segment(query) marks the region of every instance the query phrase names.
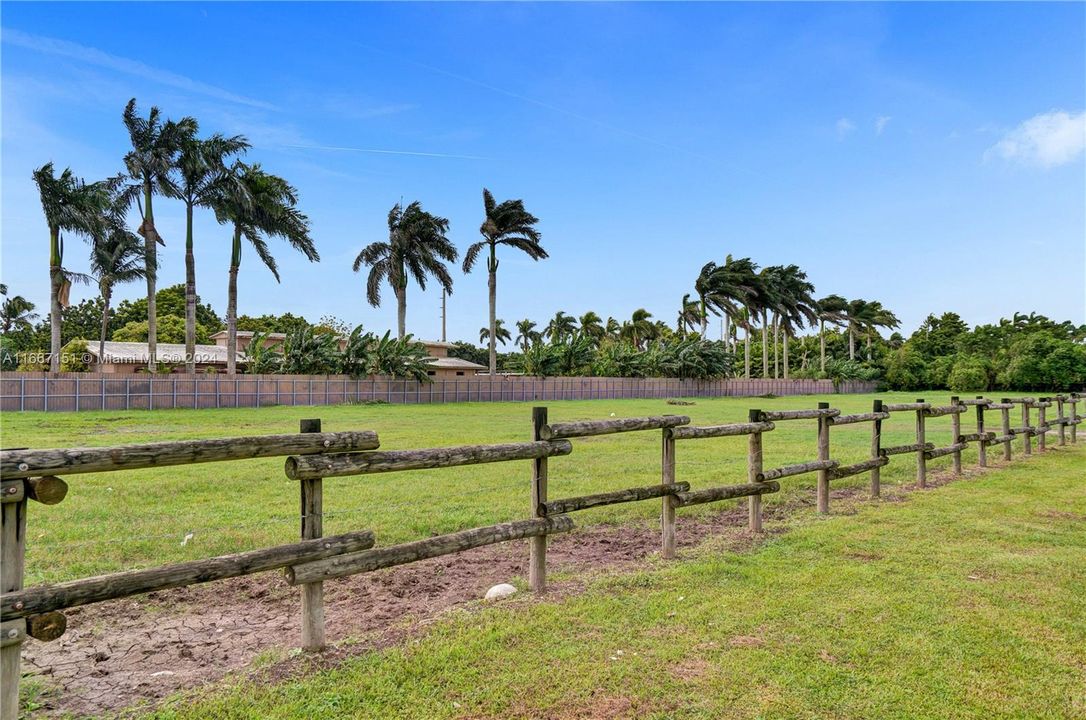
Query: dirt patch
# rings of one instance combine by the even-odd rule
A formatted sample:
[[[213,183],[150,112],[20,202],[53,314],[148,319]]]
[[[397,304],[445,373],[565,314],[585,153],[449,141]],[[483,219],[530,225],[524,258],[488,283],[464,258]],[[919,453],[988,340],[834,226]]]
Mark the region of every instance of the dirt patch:
[[[317,656],[299,655],[293,650],[300,643],[298,591],[273,573],[161,592],[68,610],[68,632],[53,643],[28,642],[24,649],[24,672],[34,673],[51,691],[39,700],[45,705],[35,716],[104,714],[140,704],[152,704],[179,690],[200,686],[228,675],[260,667],[263,680],[270,682],[335,665],[350,656],[386,647],[425,630],[442,612],[471,606],[493,585],[523,575],[527,556],[526,542],[509,542],[325,583],[326,625],[331,649]],[[550,539],[547,564],[552,573],[568,574],[572,579],[554,584],[551,596],[579,592],[591,577],[638,567],[659,550],[659,527],[647,525],[592,526]],[[781,524],[756,537],[745,530],[747,511],[744,504],[707,517],[678,519],[677,536],[680,551],[708,542],[741,553],[786,529]],[[624,698],[602,698],[582,706],[572,707],[552,715],[557,718],[634,716],[648,709]],[[767,521],[810,510],[814,499],[804,497],[766,507]],[[859,487],[832,491],[833,513],[849,512],[867,493]],[[738,646],[756,646],[760,638],[733,638]]]

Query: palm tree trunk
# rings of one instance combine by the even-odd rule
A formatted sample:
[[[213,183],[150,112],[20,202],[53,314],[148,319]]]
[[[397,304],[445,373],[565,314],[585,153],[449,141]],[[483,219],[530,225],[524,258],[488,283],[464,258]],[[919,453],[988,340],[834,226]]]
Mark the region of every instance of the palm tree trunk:
[[[774,379],[778,379],[780,374],[779,369],[779,349],[780,337],[779,316],[774,312],[773,325],[773,369]]]
[[[730,336],[730,317],[726,311],[724,314],[724,332],[721,339],[725,342],[725,349],[727,346],[727,342]]]
[[[819,324],[820,354],[820,368],[821,372],[825,373],[825,363],[826,359],[825,354],[824,321],[820,319]]]
[[[783,378],[787,380],[789,377],[789,333],[785,330],[783,333]]]
[[[761,314],[762,316],[762,377],[763,379],[768,378],[769,373],[768,346],[768,333],[769,331],[767,311],[763,309]]]
[[[195,374],[196,307],[195,266],[193,239],[193,208],[190,203],[186,203],[186,252],[185,256],[186,274],[185,303],[185,333],[186,373]]]
[[[870,330],[869,331],[866,338],[866,349],[867,361],[870,362],[872,357],[871,353],[872,345]]]
[[[107,285],[103,285],[100,289],[103,302],[103,308],[101,320],[98,359],[99,367],[104,366],[104,345],[108,334],[109,320],[109,313],[111,298],[111,288]]]
[[[849,329],[849,356],[850,360],[855,360],[855,338],[854,327],[850,322]]]
[[[236,375],[237,333],[237,279],[240,262],[241,250],[241,228],[235,225],[231,261],[229,272],[227,316],[227,374]]]
[[[751,376],[751,363],[750,340],[750,314],[748,309],[745,325],[745,378],[749,380]]]
[[[153,373],[157,368],[157,319],[156,296],[156,278],[157,272],[152,270],[157,268],[156,256],[158,235],[154,223],[152,200],[153,194],[150,179],[144,181],[144,216],[140,230],[145,242],[145,267],[149,270],[146,274],[147,292],[148,336],[148,369]]]
[[[60,362],[62,311],[60,300],[60,292],[63,281],[62,260],[60,245],[60,232],[58,227],[50,227],[50,234],[50,354],[49,367],[51,372],[59,372]]]
[[[700,302],[701,318],[701,338],[706,340],[708,316],[706,305],[704,297],[702,297]]]
[[[398,338],[404,340],[406,333],[406,286],[402,285],[398,283],[395,289],[397,304]]]
[[[491,255],[488,270],[489,320],[490,335],[488,340],[489,350],[489,371],[490,375],[496,374],[496,276],[497,263],[494,246],[491,245]]]

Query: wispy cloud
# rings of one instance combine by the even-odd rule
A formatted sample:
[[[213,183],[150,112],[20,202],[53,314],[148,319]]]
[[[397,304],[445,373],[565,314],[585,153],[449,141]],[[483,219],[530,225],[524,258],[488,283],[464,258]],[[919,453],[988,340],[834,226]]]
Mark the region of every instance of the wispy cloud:
[[[838,120],[835,125],[837,134],[839,140],[842,140],[856,130],[856,124],[848,118],[843,117]]]
[[[1009,161],[1049,168],[1073,162],[1086,151],[1086,112],[1073,114],[1060,110],[1036,115],[1005,134],[1002,139],[986,151],[985,159],[997,156]]]
[[[284,144],[280,146],[289,148],[338,152],[349,152],[374,154],[395,155],[472,160],[484,160],[488,158],[480,156],[444,153],[413,151],[339,146],[296,144]]]
[[[4,27],[0,32],[0,37],[3,43],[43,53],[75,60],[79,62],[104,68],[128,75],[145,79],[163,85],[229,102],[270,110],[276,109],[274,105],[263,101],[239,95],[224,89],[175,73],[150,66],[138,61],[110,54],[97,49],[64,40],[31,34]]]
[[[881,135],[892,118],[889,116],[878,116],[875,121],[875,127],[876,135],[882,136]]]
[[[323,106],[327,112],[345,118],[357,120],[365,120],[395,115],[417,109],[418,105],[411,103],[384,103],[368,101],[364,98],[345,96],[333,96],[324,98]]]

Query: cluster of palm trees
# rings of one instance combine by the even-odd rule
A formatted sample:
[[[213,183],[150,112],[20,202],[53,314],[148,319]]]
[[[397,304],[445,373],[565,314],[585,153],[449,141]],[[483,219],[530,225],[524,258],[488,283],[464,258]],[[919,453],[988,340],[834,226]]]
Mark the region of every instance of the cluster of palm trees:
[[[139,114],[133,98],[121,115],[132,146],[123,157],[124,172],[101,181],[87,183],[68,168],[57,174],[51,162],[33,172],[50,236],[50,371],[59,370],[61,347],[61,318],[72,282],[97,282],[103,301],[100,357],[108,331],[110,301],[114,286],[144,278],[147,286],[149,370],[157,369],[156,281],[158,272],[157,247],[165,242],[155,225],[154,201],[162,196],[183,201],[186,212],[186,302],[185,323],[186,371],[195,372],[196,284],[193,221],[197,208],[212,211],[218,222],[232,229],[227,318],[228,342],[228,373],[236,372],[237,277],[244,239],[250,243],[261,260],[279,281],[277,266],[268,246],[268,238],[280,237],[312,261],[320,260],[310,235],[308,218],[298,210],[297,192],[287,181],[241,159],[250,146],[245,137],[216,134],[202,138],[195,118],[164,119],[156,106],[144,117]],[[72,271],[64,265],[64,236],[77,235],[91,242],[90,275]],[[131,208],[138,209],[139,225],[133,232],[126,224]]]
[[[426,212],[416,200],[405,207],[402,202],[394,206],[388,216],[389,240],[374,242],[363,248],[353,263],[354,272],[359,272],[363,266],[369,267],[366,289],[367,301],[376,308],[381,304],[381,284],[386,282],[392,287],[397,303],[398,333],[401,340],[406,334],[406,293],[409,279],[413,278],[423,291],[429,276],[435,277],[445,292],[451,294],[453,281],[445,263],[456,262],[459,253],[447,236],[449,225],[448,219]],[[536,227],[538,219],[526,210],[521,199],[497,202],[491,192],[483,188],[484,218],[479,230],[482,238],[468,247],[462,263],[463,272],[470,274],[480,256],[485,254],[487,261],[489,297],[489,325],[480,336],[480,342],[487,342],[489,347],[489,372],[496,373],[496,346],[503,334],[508,340],[508,332],[496,317],[496,285],[499,262],[497,251],[500,246],[518,249],[537,261],[549,257],[541,244],[542,236]]]
[[[761,268],[749,258],[738,258],[728,255],[723,263],[710,262],[703,266],[694,282],[695,300],[688,294],[682,298],[677,321],[677,331],[682,335],[700,327],[701,336],[707,336],[709,315],[721,316],[724,326],[723,335],[733,352],[737,352],[739,327],[744,330],[744,361],[745,377],[751,377],[751,331],[761,328],[762,360],[762,377],[770,377],[770,336],[773,340],[773,377],[789,377],[789,342],[805,327],[818,327],[821,348],[820,369],[826,371],[825,330],[826,324],[848,329],[850,359],[855,360],[857,337],[862,336],[867,340],[869,360],[872,337],[878,328],[896,328],[900,324],[895,315],[876,301],[848,300],[835,294],[816,300],[814,287],[803,270],[794,264],[769,266]]]

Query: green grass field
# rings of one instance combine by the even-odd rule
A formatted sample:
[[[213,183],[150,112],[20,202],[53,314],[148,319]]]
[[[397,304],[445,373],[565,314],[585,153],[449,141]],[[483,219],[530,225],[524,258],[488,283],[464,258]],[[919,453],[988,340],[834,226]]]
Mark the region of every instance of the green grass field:
[[[414,643],[353,657],[333,669],[309,672],[284,682],[237,680],[176,698],[148,716],[164,720],[228,719],[411,718],[890,718],[1065,719],[1086,717],[1086,491],[1081,444],[925,492],[910,493],[904,502],[863,502],[857,514],[821,518],[805,512],[790,530],[746,554],[723,551],[711,541],[675,563],[654,562],[641,571],[591,579],[585,593],[537,599],[522,595],[499,606],[450,612]]]
[[[28,522],[27,585],[252,549],[296,540],[298,524],[298,486],[284,476],[282,458],[70,476],[68,499],[54,507],[32,505]],[[204,410],[56,413],[4,413],[0,426],[3,447],[99,446],[162,440],[295,432],[300,418],[321,417],[325,430],[372,429],[379,433],[384,450],[530,439],[530,403],[475,403],[431,406],[390,405]],[[325,534],[372,527],[381,545],[529,516],[529,463],[519,462],[325,480]],[[641,432],[574,440],[574,454],[550,461],[550,496],[556,498],[659,483],[660,432]],[[837,395],[816,397],[698,399],[693,406],[672,406],[661,400],[547,402],[551,421],[641,416],[667,413],[688,414],[695,425],[746,421],[748,408],[777,409],[813,408],[822,399],[846,413],[871,410],[872,396]],[[677,477],[697,488],[746,481],[746,438],[680,441],[677,451]],[[765,468],[816,458],[815,421],[781,422],[765,439]],[[833,428],[832,457],[848,464],[869,458],[870,423]],[[579,524],[656,521],[659,503],[647,502],[607,507],[578,514]],[[914,442],[913,414],[901,413],[884,423],[883,446]],[[884,484],[911,482],[916,469],[912,455],[895,457],[882,474]],[[766,497],[768,504],[813,491],[814,474],[784,479],[780,495]],[[948,417],[928,421],[928,437],[938,446],[952,443]],[[943,405],[949,400],[946,393],[878,395],[886,402],[909,402],[920,396]],[[866,484],[866,474],[838,482],[837,486]],[[719,504],[683,510],[684,514],[715,512]],[[974,430],[972,413],[962,417],[965,431]],[[949,457],[928,463],[936,469],[949,465]],[[998,413],[989,414],[989,428],[997,427]],[[966,451],[964,463],[974,463],[975,451]]]

